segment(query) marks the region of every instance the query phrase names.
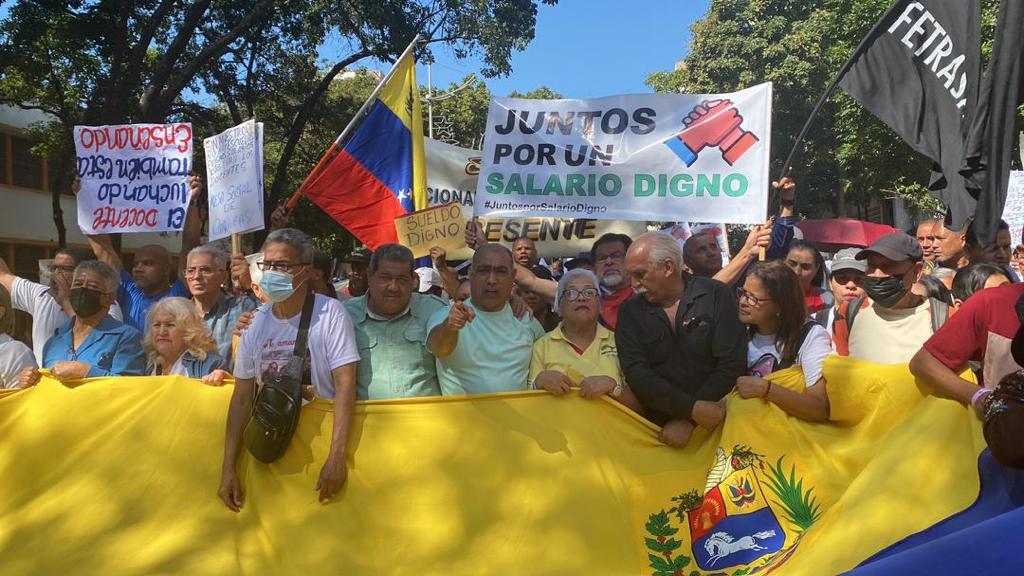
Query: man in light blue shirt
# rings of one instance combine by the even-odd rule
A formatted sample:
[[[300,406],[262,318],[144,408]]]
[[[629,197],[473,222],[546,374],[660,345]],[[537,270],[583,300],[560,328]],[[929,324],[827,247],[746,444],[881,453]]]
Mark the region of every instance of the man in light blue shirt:
[[[513,288],[514,265],[511,252],[501,245],[488,243],[482,246],[475,253],[470,275],[471,295],[469,300],[435,312],[428,323],[427,347],[437,358],[437,372],[442,395],[461,395],[526,390],[533,343],[544,335],[545,331],[537,321],[528,315],[521,319],[516,318],[508,302]]]
[[[384,244],[374,251],[368,265],[368,293],[343,302],[353,322],[360,359],[357,370],[357,400],[369,400],[440,395],[435,359],[425,347],[428,320],[438,311],[446,312],[447,306],[441,298],[428,294],[414,293],[420,282],[413,270],[415,259],[409,248],[396,244]]]

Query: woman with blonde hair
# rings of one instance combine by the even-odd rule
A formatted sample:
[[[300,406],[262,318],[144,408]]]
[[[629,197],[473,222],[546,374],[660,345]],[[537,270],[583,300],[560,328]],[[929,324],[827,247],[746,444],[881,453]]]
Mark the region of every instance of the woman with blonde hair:
[[[217,353],[217,342],[199,315],[195,306],[189,299],[178,297],[167,297],[152,305],[148,313],[143,346],[147,362],[147,373],[153,375],[179,375],[191,378],[202,379],[209,384],[221,384],[226,373],[223,369],[226,365],[224,358]]]

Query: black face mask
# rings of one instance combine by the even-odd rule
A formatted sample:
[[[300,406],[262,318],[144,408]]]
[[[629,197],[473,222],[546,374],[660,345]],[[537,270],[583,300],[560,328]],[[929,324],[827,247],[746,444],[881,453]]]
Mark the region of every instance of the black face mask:
[[[909,290],[904,285],[901,277],[890,276],[880,277],[875,277],[867,276],[864,281],[864,288],[867,295],[872,301],[884,308],[891,308],[904,298]]]
[[[99,290],[83,287],[78,287],[69,289],[69,302],[78,317],[90,317],[99,312],[102,306],[101,304],[102,294]]]

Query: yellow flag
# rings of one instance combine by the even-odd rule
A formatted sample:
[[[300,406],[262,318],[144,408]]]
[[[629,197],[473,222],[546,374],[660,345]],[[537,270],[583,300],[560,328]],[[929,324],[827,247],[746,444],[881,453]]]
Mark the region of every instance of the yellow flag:
[[[904,367],[882,367],[836,358],[824,370],[837,423],[808,425],[761,401],[729,397],[725,424],[711,434],[699,430],[684,451],[659,444],[656,428],[607,398],[595,401],[530,392],[460,398],[359,402],[352,427],[347,485],[327,505],[318,504],[315,484],[331,441],[331,404],[319,400],[305,407],[291,448],[281,460],[268,466],[245,456],[240,464],[246,500],[241,513],[230,512],[217,497],[229,387],[215,388],[178,377],[96,379],[72,389],[46,378],[34,389],[0,394],[0,574],[478,574],[755,574],[837,574],[854,567],[874,553],[967,507],[978,494],[977,456],[984,446],[976,419],[958,404],[924,396]],[[798,370],[774,374],[777,385],[801,386]]]

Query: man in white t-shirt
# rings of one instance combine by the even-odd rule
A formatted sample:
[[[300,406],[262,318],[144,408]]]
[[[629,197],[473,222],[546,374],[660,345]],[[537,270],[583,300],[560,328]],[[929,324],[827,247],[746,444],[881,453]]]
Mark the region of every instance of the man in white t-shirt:
[[[259,283],[261,290],[271,302],[259,308],[250,326],[241,337],[235,357],[234,374],[236,382],[228,414],[225,451],[219,495],[229,508],[237,512],[243,504],[243,491],[235,470],[242,443],[243,432],[250,416],[257,387],[284,370],[294,351],[302,309],[311,288],[309,280],[312,276],[313,242],[303,231],[284,227],[269,234],[263,246],[264,257],[259,266],[263,273]],[[313,388],[320,398],[333,399],[334,410],[332,442],[317,484],[321,501],[325,501],[341,488],[347,477],[346,451],[353,408],[356,397],[356,369],[359,356],[351,320],[340,301],[315,294],[313,312],[308,331],[308,370]]]
[[[93,259],[87,252],[70,248],[59,248],[55,254],[51,270],[51,287],[14,275],[4,260],[0,257],[0,282],[10,293],[14,309],[24,311],[33,317],[32,328],[32,348],[37,364],[42,365],[43,349],[47,341],[59,327],[68,321],[74,314],[68,301],[68,296],[74,271],[78,264],[85,260]],[[116,301],[110,309],[109,315],[116,320],[122,321],[122,312]]]

